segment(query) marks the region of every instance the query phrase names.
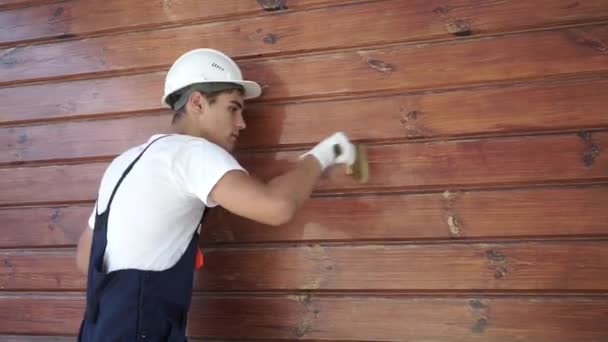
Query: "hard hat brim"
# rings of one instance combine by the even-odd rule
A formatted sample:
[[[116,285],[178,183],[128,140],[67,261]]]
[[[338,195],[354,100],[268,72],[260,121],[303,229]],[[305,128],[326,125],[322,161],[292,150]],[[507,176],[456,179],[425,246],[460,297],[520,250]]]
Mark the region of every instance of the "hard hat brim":
[[[237,80],[231,80],[227,81],[223,80],[221,81],[204,81],[199,83],[212,83],[221,82],[225,83],[226,82],[233,83],[241,85],[244,89],[244,94],[243,96],[245,100],[259,97],[262,93],[262,89],[260,85],[253,81],[249,81],[245,80],[241,81]],[[162,97],[161,102],[162,106],[168,108],[172,108],[166,101],[170,94],[168,94]]]
[[[242,85],[245,89],[244,98],[247,99],[257,98],[257,97],[261,96],[262,92],[262,88],[261,87],[258,83],[252,81],[248,81],[244,80],[246,81],[230,81],[230,82]]]

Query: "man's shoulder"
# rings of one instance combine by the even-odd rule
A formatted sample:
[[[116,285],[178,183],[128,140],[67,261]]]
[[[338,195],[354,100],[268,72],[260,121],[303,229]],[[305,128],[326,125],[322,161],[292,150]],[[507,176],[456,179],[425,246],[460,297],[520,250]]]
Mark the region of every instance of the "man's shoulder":
[[[212,153],[224,155],[231,155],[230,153],[220,146],[206,139],[201,137],[189,136],[182,135],[177,137],[171,142],[178,144],[179,151],[187,153],[191,152],[196,154],[205,153]]]

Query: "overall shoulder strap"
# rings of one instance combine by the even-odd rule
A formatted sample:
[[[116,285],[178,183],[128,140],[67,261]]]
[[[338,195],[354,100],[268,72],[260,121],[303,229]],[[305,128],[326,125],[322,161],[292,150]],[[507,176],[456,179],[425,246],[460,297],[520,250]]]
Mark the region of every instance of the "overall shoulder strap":
[[[165,135],[158,138],[157,138],[147,145],[143,150],[130,164],[125,170],[118,181],[113,190],[109,200],[106,208],[106,212],[108,212],[112,203],[117,190],[126,176],[127,176],[133,167],[139,160],[149,147],[157,141],[171,135]],[[97,211],[97,215],[99,215],[98,209],[96,209]]]

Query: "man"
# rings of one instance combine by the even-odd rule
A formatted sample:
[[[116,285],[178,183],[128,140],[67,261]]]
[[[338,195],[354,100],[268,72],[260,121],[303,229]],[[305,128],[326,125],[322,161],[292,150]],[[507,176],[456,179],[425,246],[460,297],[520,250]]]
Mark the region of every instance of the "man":
[[[338,164],[352,165],[355,158],[355,148],[341,132],[332,135],[301,156],[292,170],[265,183],[250,176],[230,153],[234,148],[240,132],[246,125],[243,118],[244,100],[261,96],[261,88],[257,83],[243,80],[240,69],[234,61],[219,51],[208,49],[197,49],[186,53],[176,60],[167,74],[162,104],[175,110],[171,133],[154,135],[145,144],[131,148],[114,159],[103,175],[96,205],[78,244],[77,267],[88,276],[86,312],[79,333],[79,341],[185,341],[187,314],[190,304],[194,270],[202,262],[198,242],[198,232],[202,215],[206,209],[219,205],[234,214],[275,227],[288,222],[309,196],[325,169]],[[339,145],[342,152],[337,156],[334,145]]]

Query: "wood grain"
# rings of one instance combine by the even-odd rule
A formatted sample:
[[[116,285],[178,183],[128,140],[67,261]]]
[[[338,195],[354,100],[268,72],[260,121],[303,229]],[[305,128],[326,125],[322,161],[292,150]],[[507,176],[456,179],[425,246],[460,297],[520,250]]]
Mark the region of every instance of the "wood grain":
[[[597,186],[536,188],[504,191],[453,191],[425,194],[399,194],[312,198],[291,222],[279,228],[272,228],[228,213],[220,208],[211,209],[202,233],[202,244],[258,242],[395,240],[496,238],[586,236],[608,234],[608,212],[605,205],[608,201],[608,189],[605,185]],[[72,206],[8,208],[0,209],[0,247],[6,248],[75,246],[80,233],[87,223],[93,204]]]
[[[489,6],[471,5],[472,1],[459,0],[446,3],[437,1],[397,2],[372,2],[327,8],[303,12],[298,11],[278,16],[263,16],[241,20],[232,20],[216,24],[177,27],[32,46],[19,47],[9,51],[0,50],[2,75],[0,83],[120,70],[129,70],[170,65],[182,52],[205,45],[217,48],[236,58],[266,54],[271,54],[378,44],[452,36],[452,32],[470,34],[489,31],[507,31],[529,26],[553,25],[566,22],[608,18],[608,0],[587,1],[585,5],[563,8],[570,0],[547,0],[514,4],[484,0]],[[59,16],[51,19],[71,25],[69,11],[59,11],[59,7],[54,11],[48,10],[47,16],[61,12]],[[123,25],[130,21],[129,12],[137,12],[139,7],[128,5],[129,10],[118,15],[115,23]],[[248,0],[249,5],[238,3],[236,11],[248,9],[256,3]],[[323,24],[331,21],[331,33],[319,29]],[[114,10],[102,8],[98,13],[109,12],[113,21],[116,17]],[[164,6],[156,2],[145,6],[158,8]],[[137,17],[146,15],[150,10],[144,9]],[[224,9],[229,11],[231,7],[215,2]],[[402,63],[394,63],[398,70],[403,70]],[[190,15],[200,15],[200,11],[193,10]],[[201,4],[182,7],[207,7]],[[449,7],[461,7],[456,11],[451,11]],[[544,13],[540,19],[536,13]],[[89,25],[93,25],[94,20],[89,20]],[[351,34],[354,29],[358,34]],[[19,32],[24,30],[8,30]]]
[[[313,244],[301,247],[272,246],[264,247],[205,249],[205,266],[197,275],[195,289],[205,291],[302,290],[354,290],[428,291],[463,290],[604,291],[608,289],[608,280],[604,275],[608,270],[608,242],[601,240],[596,242],[576,241],[560,242],[440,244],[398,244],[325,246]],[[70,250],[40,251],[0,251],[0,290],[83,290],[86,286],[86,278],[76,269],[74,252]]]
[[[0,13],[0,45],[34,40],[71,38],[103,32],[111,32],[158,27],[163,25],[222,20],[233,20],[245,15],[262,15],[262,9],[255,1],[228,1],[184,2],[162,3],[141,0],[129,1],[127,6],[124,0],[90,0],[86,3],[71,1],[24,8]],[[508,3],[487,1],[477,2],[459,0],[455,1],[409,1],[407,7],[398,2],[379,4],[384,8],[390,8],[390,12],[381,15],[382,21],[390,20],[396,13],[409,19],[401,24],[392,22],[395,27],[402,28],[403,39],[413,39],[461,34],[479,34],[497,32],[605,19],[608,15],[606,11],[606,1],[587,1],[574,4],[566,0]],[[288,5],[289,10],[299,10],[314,5],[333,5],[345,2],[338,0],[291,0]],[[289,29],[275,24],[281,20],[273,18],[271,27],[280,29],[281,33]],[[365,18],[381,14],[367,12]],[[370,34],[370,30],[362,30],[361,34]],[[224,27],[220,24],[217,30],[221,32]],[[360,20],[361,24],[366,24],[366,20]],[[391,32],[384,32],[380,38]],[[96,11],[89,11],[92,6]],[[337,39],[341,32],[336,32]],[[382,25],[389,23],[376,22]]]
[[[504,185],[517,183],[556,182],[565,182],[586,179],[604,179],[608,174],[608,157],[600,152],[607,142],[608,132],[599,132],[592,134],[568,134],[482,139],[455,141],[369,146],[368,150],[370,179],[368,183],[362,184],[344,175],[344,169],[335,168],[329,172],[329,176],[319,183],[318,190],[322,192],[363,191],[374,189],[423,189],[434,188],[447,189],[468,186]],[[293,167],[293,161],[303,152],[278,152],[242,155],[240,159],[244,166],[254,174],[264,180],[270,179]]]
[[[138,0],[88,0],[87,2],[73,1],[68,1],[18,9],[11,11],[0,12],[0,45],[28,42],[38,40],[73,38],[105,32],[127,31],[137,29],[152,29],[169,25],[183,25],[194,22],[205,22],[221,20],[235,20],[243,16],[262,16],[264,11],[260,5],[254,1],[224,0],[212,0],[203,2],[195,1],[178,2],[180,1],[165,2]],[[312,6],[339,4],[347,1],[341,0],[290,0],[289,5],[289,10],[298,10]],[[581,9],[582,13],[589,9]]]
[[[608,155],[602,152],[602,146],[608,146],[608,132],[587,132],[579,134],[559,134],[555,135],[480,139],[442,142],[412,143],[370,146],[368,150],[369,155],[370,179],[368,183],[362,184],[345,175],[343,169],[335,168],[329,172],[327,177],[320,181],[316,190],[323,193],[437,189],[445,190],[455,188],[557,182],[602,181],[608,176]],[[64,201],[89,201],[95,199],[101,178],[108,162],[83,164],[9,168],[0,169],[0,205]],[[291,151],[243,154],[236,157],[252,175],[263,180],[268,180],[294,167],[298,156],[305,151]]]
[[[9,342],[73,342],[78,337],[74,336],[38,336],[16,335],[0,335],[0,341]]]
[[[505,238],[604,235],[608,234],[608,213],[606,205],[608,201],[608,189],[604,186],[586,187],[544,188],[501,191],[447,191],[442,193],[401,195],[361,196],[315,198],[306,203],[291,222],[278,228],[268,227],[232,214],[221,208],[211,209],[203,230],[202,236],[204,244],[219,243],[296,241],[332,241],[436,239]]]
[[[39,246],[55,247],[62,246],[74,246],[77,242],[80,235],[87,225],[88,218],[93,208],[94,204],[88,205],[61,206],[49,207],[36,207],[8,208],[0,209],[0,247],[16,247]]]
[[[23,7],[34,6],[42,4],[49,4],[57,2],[59,2],[62,0],[0,0],[0,10],[5,10],[15,8]]]
[[[399,95],[348,100],[277,104],[253,104],[246,112],[247,128],[241,134],[240,149],[251,149],[315,143],[337,131],[345,131],[352,140],[375,141],[447,137],[481,134],[504,134],[600,127],[608,127],[608,117],[603,110],[608,104],[608,81],[604,79],[586,80],[482,89],[413,95]],[[0,128],[0,164],[44,160],[81,158],[114,155],[145,140],[151,135],[168,130],[172,115],[167,112],[159,114],[141,115],[108,119]],[[107,138],[108,132],[112,132],[112,139]]]
[[[189,320],[188,335],[210,339],[232,339],[245,340],[251,338],[297,340],[364,340],[401,341],[405,340],[451,342],[456,341],[538,342],[603,341],[608,337],[608,333],[603,323],[607,311],[608,303],[605,297],[558,298],[472,296],[461,298],[393,297],[291,296],[275,296],[263,297],[250,295],[245,297],[194,297]],[[7,310],[0,311],[0,332],[5,333],[48,334],[75,334],[80,323],[85,298],[80,296],[34,295],[7,295],[0,297],[0,304]]]
[[[402,45],[369,50],[349,51],[289,58],[250,61],[241,63],[245,77],[263,83],[265,93],[261,99],[266,101],[291,98],[334,96],[354,93],[361,95],[379,91],[412,91],[456,87],[466,87],[476,84],[583,74],[603,73],[608,70],[607,55],[603,50],[601,41],[608,39],[608,26],[582,27],[543,32],[536,32],[476,40],[466,40],[426,45]],[[84,115],[88,116],[109,113],[142,112],[159,109],[164,79],[164,71],[137,75],[0,88],[0,107],[12,109],[3,116],[2,122]],[[35,69],[18,71],[16,75],[25,75]],[[8,60],[14,57],[7,55],[3,59]],[[100,54],[91,54],[94,60]]]

